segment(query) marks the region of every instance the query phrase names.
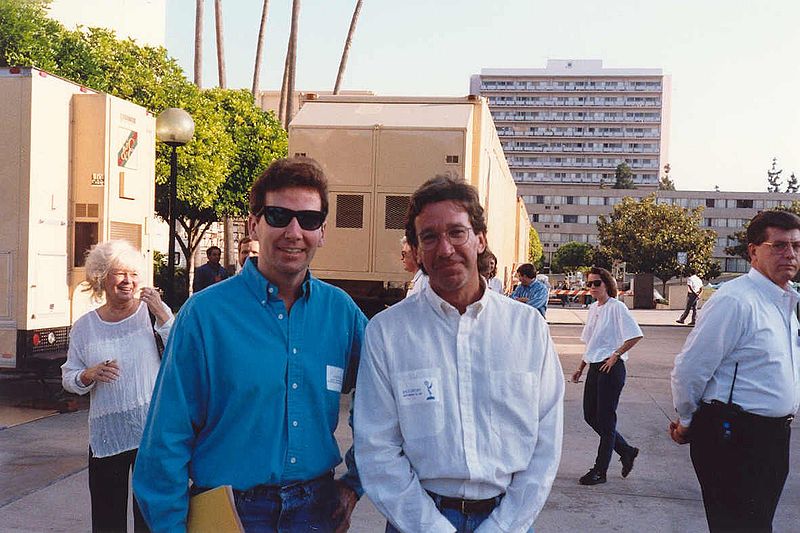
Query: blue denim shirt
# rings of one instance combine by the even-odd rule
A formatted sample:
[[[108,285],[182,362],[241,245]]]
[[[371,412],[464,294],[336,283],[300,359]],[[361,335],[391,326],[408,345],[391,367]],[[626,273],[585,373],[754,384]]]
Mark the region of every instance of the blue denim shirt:
[[[527,304],[537,309],[544,318],[547,308],[547,304],[549,295],[546,285],[540,281],[534,279],[531,284],[527,286],[525,286],[520,283],[509,297],[513,298],[522,297],[528,298]]]
[[[228,484],[241,491],[259,484],[279,485],[315,478],[335,467],[342,460],[333,434],[338,422],[340,393],[349,392],[354,386],[366,317],[343,291],[308,275],[302,286],[302,293],[288,314],[276,288],[263,277],[253,261],[248,261],[242,273],[194,295],[181,309],[170,336],[152,398],[151,407],[135,466],[134,489],[147,522],[154,531],[184,530],[188,503],[188,479],[205,488]],[[362,492],[351,450],[347,454],[348,473],[343,478],[360,496]]]

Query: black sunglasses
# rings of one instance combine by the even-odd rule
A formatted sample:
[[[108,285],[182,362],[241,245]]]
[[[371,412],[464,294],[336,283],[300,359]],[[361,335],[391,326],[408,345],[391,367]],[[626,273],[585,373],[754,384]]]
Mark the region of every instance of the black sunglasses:
[[[326,215],[322,211],[308,210],[295,211],[290,209],[274,206],[264,206],[255,214],[256,218],[264,215],[266,223],[270,226],[278,228],[283,228],[288,226],[293,218],[296,218],[301,228],[308,231],[319,229],[324,222]]]
[[[587,281],[587,286],[592,287],[599,287],[602,285],[603,281],[598,279],[599,280],[593,280]]]

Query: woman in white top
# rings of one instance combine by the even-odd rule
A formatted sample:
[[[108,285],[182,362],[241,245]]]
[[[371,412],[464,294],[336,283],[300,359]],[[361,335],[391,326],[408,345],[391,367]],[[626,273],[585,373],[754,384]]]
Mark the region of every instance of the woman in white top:
[[[72,326],[67,361],[62,367],[62,382],[65,389],[76,394],[91,393],[89,416],[90,439],[89,456],[89,486],[91,498],[93,532],[126,531],[129,477],[141,439],[160,362],[159,348],[155,337],[151,313],[155,321],[155,332],[165,344],[173,322],[172,312],[161,300],[157,289],[139,287],[139,277],[145,265],[141,253],[125,241],[107,241],[93,247],[86,259],[86,281],[96,301],[106,300],[102,306],[80,317]],[[148,530],[134,499],[135,531]]]
[[[622,463],[622,477],[628,477],[640,449],[630,446],[616,430],[616,411],[620,395],[625,382],[627,353],[644,335],[625,305],[616,299],[617,291],[616,283],[608,270],[592,266],[587,283],[591,296],[597,300],[590,306],[586,323],[580,339],[586,344],[586,350],[578,369],[572,374],[572,381],[577,384],[587,363],[589,367],[585,383],[583,404],[585,421],[600,435],[600,442],[594,466],[578,481],[583,485],[593,485],[606,482],[606,474],[614,450],[619,456]]]
[[[501,280],[496,277],[497,273],[497,257],[487,248],[484,253],[479,258],[479,262],[480,274],[486,279],[488,288],[503,295],[503,284]]]

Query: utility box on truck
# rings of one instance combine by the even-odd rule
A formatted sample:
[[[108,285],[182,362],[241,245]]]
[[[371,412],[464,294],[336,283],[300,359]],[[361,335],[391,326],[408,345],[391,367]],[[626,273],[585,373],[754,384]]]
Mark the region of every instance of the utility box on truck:
[[[437,175],[448,175],[465,180],[477,188],[486,213],[489,246],[498,258],[498,276],[507,283],[513,272],[513,265],[527,261],[529,219],[510,172],[486,102],[477,96],[444,98],[359,96],[309,96],[289,126],[289,154],[313,157],[323,166],[329,180],[330,206],[324,246],[318,250],[311,266],[316,276],[345,288],[364,307],[377,310],[403,296],[402,286],[411,278],[400,262],[401,241],[410,195],[424,182]]]
[[[27,369],[36,367],[43,361],[56,361],[65,356],[71,323],[90,308],[89,294],[83,290],[85,252],[94,244],[111,239],[126,239],[143,252],[147,264],[141,283],[152,284],[152,256],[148,223],[152,223],[154,204],[155,120],[144,108],[111,96],[95,92],[34,68],[0,68],[0,113],[4,123],[0,131],[0,211],[4,215],[0,229],[0,368]]]

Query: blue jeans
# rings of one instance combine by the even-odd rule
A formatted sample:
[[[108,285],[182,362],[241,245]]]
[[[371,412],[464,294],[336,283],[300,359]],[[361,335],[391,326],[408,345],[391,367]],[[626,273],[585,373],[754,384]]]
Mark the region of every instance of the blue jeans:
[[[449,508],[443,508],[441,505],[441,497],[435,494],[430,495],[442,515],[456,528],[457,533],[472,533],[479,527],[481,523],[487,519],[492,511],[464,514],[460,510]],[[391,523],[387,522],[385,530],[386,533],[402,533],[398,530]],[[532,526],[527,533],[533,533],[534,530]],[[501,498],[498,496],[498,505]]]
[[[315,532],[327,533],[335,531],[338,524],[332,520],[332,515],[338,504],[338,495],[332,472],[313,480],[295,483],[281,487],[276,486],[260,485],[245,491],[234,490],[234,498],[237,511],[246,533],[274,533]]]
[[[585,383],[583,403],[585,420],[601,438],[594,467],[600,473],[605,474],[607,470],[614,451],[621,456],[632,453],[633,449],[616,430],[617,417],[616,412],[620,395],[625,384],[626,374],[625,364],[622,360],[618,360],[609,373],[600,372],[602,362],[590,364]]]

